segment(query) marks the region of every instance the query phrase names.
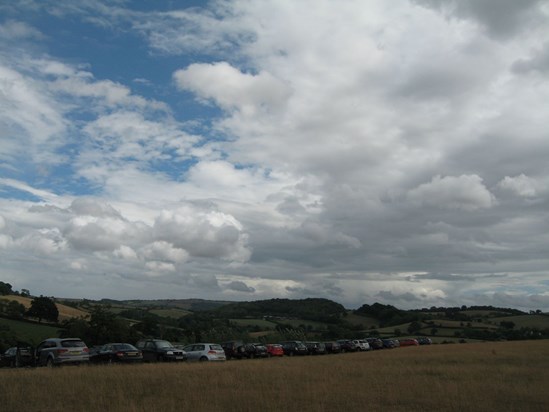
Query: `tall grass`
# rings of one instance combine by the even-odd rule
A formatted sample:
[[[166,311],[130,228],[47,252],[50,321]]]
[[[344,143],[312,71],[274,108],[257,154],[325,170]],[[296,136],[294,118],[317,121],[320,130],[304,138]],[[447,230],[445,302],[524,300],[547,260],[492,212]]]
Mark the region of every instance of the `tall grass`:
[[[155,364],[111,366],[65,367],[54,369],[0,370],[0,410],[7,411],[285,411],[549,411],[549,341],[524,342],[486,343],[459,345],[438,345],[404,348],[363,353],[292,358],[231,361],[219,364]]]

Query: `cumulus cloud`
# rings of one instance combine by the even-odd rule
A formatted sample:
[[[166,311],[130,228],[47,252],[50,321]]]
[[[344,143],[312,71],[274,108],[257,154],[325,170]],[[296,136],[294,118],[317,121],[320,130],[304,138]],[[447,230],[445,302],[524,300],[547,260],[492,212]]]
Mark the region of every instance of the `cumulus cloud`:
[[[494,197],[484,185],[481,178],[476,175],[463,175],[458,177],[450,176],[443,177],[439,176],[434,176],[431,182],[422,184],[408,192],[407,198],[413,202],[422,205],[436,207],[446,209],[459,209],[467,211],[493,207],[496,201]]]
[[[504,191],[508,191],[518,196],[523,197],[534,197],[540,193],[541,186],[536,180],[529,177],[523,174],[513,177],[507,176],[499,182],[497,186]]]
[[[186,250],[193,256],[208,257],[218,256],[228,260],[243,262],[248,260],[251,253],[248,247],[248,236],[244,232],[241,224],[232,216],[216,211],[204,211],[189,206],[173,211],[162,211],[154,223],[154,235],[156,239],[167,241],[171,243],[176,247]]]
[[[263,107],[274,108],[284,103],[290,92],[289,88],[282,82],[273,77],[270,73],[263,71],[255,75],[243,73],[226,62],[221,62],[210,64],[194,64],[185,69],[176,71],[173,76],[178,87],[183,90],[189,90],[196,93],[198,97],[208,100],[213,99],[215,103],[228,110],[233,109],[245,110],[249,112],[255,112]]]

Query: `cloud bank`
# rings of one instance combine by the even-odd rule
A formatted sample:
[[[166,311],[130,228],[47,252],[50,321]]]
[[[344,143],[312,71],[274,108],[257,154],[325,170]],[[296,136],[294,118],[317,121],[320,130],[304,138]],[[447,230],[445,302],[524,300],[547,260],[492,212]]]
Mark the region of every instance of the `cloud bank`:
[[[0,278],[22,288],[48,295],[96,298],[189,298],[249,300],[276,297],[323,296],[353,307],[376,300],[406,308],[437,305],[488,304],[548,310],[549,182],[549,140],[547,134],[549,3],[541,0],[503,1],[400,0],[396,2],[326,1],[212,1],[201,7],[179,9],[162,2],[146,11],[142,3],[90,0],[81,2],[28,2],[0,7],[6,17],[0,21],[0,235]],[[53,23],[77,21],[94,36],[86,36],[71,25],[63,34]]]

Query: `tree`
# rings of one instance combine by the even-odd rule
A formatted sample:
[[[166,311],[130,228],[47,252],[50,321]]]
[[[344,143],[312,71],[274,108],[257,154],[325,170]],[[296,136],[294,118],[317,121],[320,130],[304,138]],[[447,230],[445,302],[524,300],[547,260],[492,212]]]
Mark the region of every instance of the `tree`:
[[[22,288],[20,294],[21,296],[25,297],[29,297],[30,295],[30,291],[27,289]]]
[[[412,334],[414,334],[420,331],[422,327],[422,323],[417,321],[412,321],[414,322],[411,322],[408,328],[408,332]]]
[[[27,312],[27,316],[38,318],[40,324],[42,319],[48,320],[53,322],[57,322],[59,314],[58,310],[53,299],[46,297],[42,296],[32,299],[31,306]]]
[[[14,293],[12,289],[12,285],[11,284],[0,281],[0,295],[10,295]]]
[[[501,321],[500,324],[501,327],[507,329],[513,329],[515,327],[515,323],[511,321]]]
[[[14,300],[11,300],[8,304],[5,310],[7,316],[11,318],[18,319],[22,318],[26,310],[24,305]]]

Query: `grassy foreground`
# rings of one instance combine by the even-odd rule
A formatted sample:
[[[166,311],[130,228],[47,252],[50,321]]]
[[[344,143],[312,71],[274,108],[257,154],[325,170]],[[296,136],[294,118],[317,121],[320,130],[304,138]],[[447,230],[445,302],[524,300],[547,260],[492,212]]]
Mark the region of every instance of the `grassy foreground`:
[[[312,357],[233,361],[217,364],[152,364],[121,366],[101,366],[0,370],[0,410],[5,411],[267,411],[528,411],[549,411],[549,341],[512,342],[422,346],[372,352]]]

